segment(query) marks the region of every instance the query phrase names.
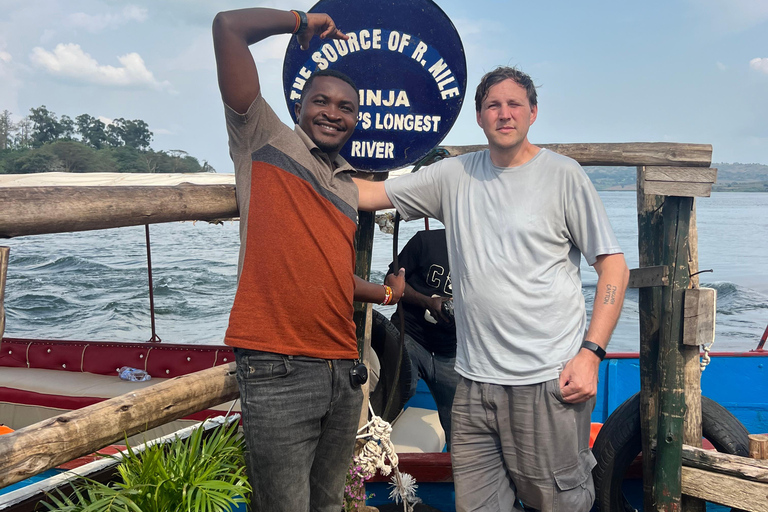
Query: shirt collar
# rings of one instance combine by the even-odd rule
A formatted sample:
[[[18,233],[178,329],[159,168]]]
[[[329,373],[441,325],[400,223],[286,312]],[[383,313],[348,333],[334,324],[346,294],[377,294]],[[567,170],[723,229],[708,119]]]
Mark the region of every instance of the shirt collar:
[[[339,155],[331,162],[327,154],[321,150],[303,130],[297,123],[293,129],[302,141],[314,156],[321,159],[332,171],[334,175],[340,172],[345,172],[356,173],[356,171],[344,158]]]

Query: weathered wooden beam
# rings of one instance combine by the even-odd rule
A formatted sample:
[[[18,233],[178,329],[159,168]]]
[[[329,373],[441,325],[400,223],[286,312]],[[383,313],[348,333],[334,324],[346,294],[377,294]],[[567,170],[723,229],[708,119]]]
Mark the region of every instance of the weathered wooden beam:
[[[646,173],[645,177],[646,181],[682,182],[701,183],[709,183],[711,184],[716,182],[717,168],[693,167],[650,166],[646,167]]]
[[[683,440],[683,444],[701,448],[703,435],[702,418],[701,391],[701,372],[699,347],[683,345],[681,349],[681,356],[683,360],[684,376],[685,408]],[[689,284],[690,288],[699,287],[698,270],[698,233],[696,221],[696,205],[694,199],[689,225],[688,263],[690,276]],[[682,512],[706,512],[706,502],[690,496],[683,495],[681,500]],[[685,336],[685,323],[684,328],[683,336]]]
[[[8,264],[10,247],[0,246],[0,340],[2,339],[5,325],[5,318],[4,299]]]
[[[749,456],[754,459],[764,460],[768,460],[768,434],[753,434],[748,436],[749,440]]]
[[[669,285],[669,269],[667,266],[659,265],[658,266],[646,267],[634,269],[630,269],[630,274],[628,287],[631,288],[657,287]]]
[[[691,467],[683,467],[681,471],[682,492],[688,495],[736,509],[751,512],[768,512],[768,483],[746,481],[736,477],[725,475]]]
[[[657,510],[671,511],[680,509],[681,497],[680,470],[685,408],[683,363],[681,353],[683,294],[690,282],[690,272],[688,258],[688,247],[689,225],[693,198],[681,197],[666,197],[662,211],[664,226],[664,248],[662,262],[670,267],[670,284],[662,289],[662,312],[659,348],[659,397],[658,420],[658,447],[656,455],[654,491]]]
[[[682,461],[684,466],[691,467],[752,481],[768,483],[768,460],[761,460],[704,449],[688,445],[682,445]]]
[[[677,182],[655,181],[646,181],[646,192],[652,194],[668,196],[689,197],[710,197],[712,188],[712,183]]]
[[[237,217],[238,213],[234,185],[202,185],[182,184],[175,186],[56,187],[0,187],[0,238],[49,233],[92,230],[155,223],[189,220],[210,220]]]
[[[707,144],[655,143],[579,143],[575,144],[537,144],[537,146],[545,148],[574,159],[584,166],[684,166],[707,167],[711,164],[712,146]],[[443,146],[449,153],[451,157],[486,149],[488,145],[472,145],[470,146]]]
[[[640,335],[639,358],[641,387],[640,392],[641,439],[642,445],[644,510],[655,510],[653,486],[654,482],[654,458],[651,446],[655,443],[657,435],[658,393],[658,368],[659,336],[661,313],[661,288],[657,287],[639,288],[639,313]],[[662,257],[663,220],[661,213],[663,197],[645,193],[645,167],[639,166],[637,170],[637,195],[639,263],[641,267],[651,267],[661,265]]]
[[[685,290],[684,297],[684,303],[683,344],[695,347],[702,345],[708,345],[714,340],[715,332],[715,324],[716,290],[712,288],[698,288]]]
[[[164,382],[42,421],[3,436],[0,445],[0,488],[22,480],[75,458],[92,452],[137,433],[222,403],[233,400],[239,396],[234,362],[174,378]]]

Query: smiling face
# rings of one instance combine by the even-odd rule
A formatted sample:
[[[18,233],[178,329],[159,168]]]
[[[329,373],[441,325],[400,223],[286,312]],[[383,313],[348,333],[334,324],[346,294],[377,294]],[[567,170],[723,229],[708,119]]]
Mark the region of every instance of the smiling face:
[[[516,151],[528,144],[527,139],[528,130],[535,120],[537,115],[537,106],[531,107],[526,90],[511,79],[506,79],[490,87],[486,96],[482,101],[480,109],[477,113],[477,122],[486,135],[491,153]]]
[[[302,103],[296,103],[295,109],[299,125],[315,144],[333,160],[340,150],[352,135],[358,119],[359,99],[357,93],[349,84],[338,78],[330,76],[319,76],[311,82],[310,89],[303,94]]]

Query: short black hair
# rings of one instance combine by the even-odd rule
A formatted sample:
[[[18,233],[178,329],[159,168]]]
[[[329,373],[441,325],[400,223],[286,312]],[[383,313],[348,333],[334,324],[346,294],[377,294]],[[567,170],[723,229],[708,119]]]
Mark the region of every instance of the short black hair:
[[[510,67],[500,66],[483,76],[476,90],[475,101],[477,113],[481,111],[482,101],[486,98],[491,87],[509,78],[526,90],[530,106],[533,107],[537,106],[537,95],[536,88],[530,76],[515,67]]]
[[[311,85],[315,78],[325,76],[339,79],[350,85],[354,89],[359,102],[359,90],[356,84],[350,77],[343,73],[329,68],[313,72],[306,81],[302,89],[301,96],[298,102],[302,103],[306,93],[311,87]]]

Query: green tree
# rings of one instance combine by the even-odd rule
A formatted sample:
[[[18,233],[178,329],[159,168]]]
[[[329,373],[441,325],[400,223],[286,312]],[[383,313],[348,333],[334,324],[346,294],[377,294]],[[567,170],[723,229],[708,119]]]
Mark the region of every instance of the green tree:
[[[86,114],[82,114],[76,117],[75,121],[77,128],[77,132],[80,136],[82,141],[86,144],[96,149],[100,149],[107,145],[108,138],[105,124],[99,119]]]
[[[63,166],[63,172],[75,172],[79,173],[90,172],[98,172],[99,170],[96,166],[95,150],[80,142],[69,140],[60,140],[47,145],[43,150],[56,156]]]
[[[11,119],[11,114],[8,110],[4,110],[0,115],[0,151],[8,149],[12,146],[13,139],[13,135],[16,130],[16,126]]]
[[[29,149],[19,152],[17,156],[6,163],[6,171],[13,174],[24,174],[44,172],[61,172],[63,169],[63,164],[55,155],[38,149]]]
[[[54,113],[49,111],[44,104],[37,108],[31,108],[29,118],[33,126],[33,130],[31,135],[33,147],[39,147],[44,144],[52,142],[60,138],[64,129]]]
[[[20,121],[16,123],[16,135],[14,139],[14,147],[18,149],[27,149],[32,147],[32,136],[33,128],[32,123],[28,117],[23,117]]]
[[[108,126],[107,131],[110,145],[115,146],[123,145],[137,149],[141,149],[145,150],[149,148],[153,135],[149,128],[147,123],[142,120],[127,120],[123,118],[118,118],[113,121],[113,123]]]
[[[70,117],[66,115],[62,115],[59,122],[60,132],[59,139],[73,140],[75,132],[75,123]]]

